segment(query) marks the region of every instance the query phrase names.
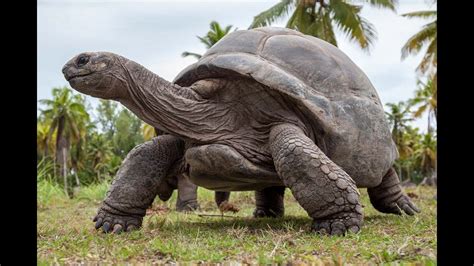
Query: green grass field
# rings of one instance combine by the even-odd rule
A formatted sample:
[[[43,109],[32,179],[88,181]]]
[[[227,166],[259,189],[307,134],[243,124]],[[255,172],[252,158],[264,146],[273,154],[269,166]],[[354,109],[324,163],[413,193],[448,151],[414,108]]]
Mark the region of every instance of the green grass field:
[[[104,195],[108,185],[104,184],[83,188],[73,200],[66,198],[60,188],[42,181],[38,185],[38,220],[37,229],[38,265],[90,263],[111,264],[162,264],[166,263],[207,264],[223,263],[262,264],[323,265],[369,264],[436,265],[436,201],[433,197],[436,192],[434,188],[424,187],[411,188],[406,190],[423,212],[413,217],[380,214],[371,206],[365,189],[361,189],[365,215],[364,224],[360,233],[338,237],[322,236],[309,232],[310,219],[287,189],[285,217],[280,219],[253,219],[251,216],[254,206],[253,192],[236,192],[231,195],[231,202],[239,207],[240,211],[235,214],[224,214],[236,217],[200,217],[197,213],[219,214],[213,199],[213,192],[199,188],[199,199],[202,210],[196,213],[178,213],[174,211],[176,192],[169,202],[155,201],[152,211],[146,216],[141,230],[130,233],[115,235],[104,234],[94,229],[92,219]]]

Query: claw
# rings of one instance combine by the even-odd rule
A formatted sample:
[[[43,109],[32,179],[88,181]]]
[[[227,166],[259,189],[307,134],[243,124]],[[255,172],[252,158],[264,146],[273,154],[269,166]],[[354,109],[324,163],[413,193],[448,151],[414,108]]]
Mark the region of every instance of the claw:
[[[102,218],[98,218],[95,225],[95,229],[99,229],[101,227],[102,223]]]
[[[118,234],[121,233],[123,228],[122,225],[118,224],[115,224],[113,228],[113,232],[114,234]]]
[[[402,207],[402,208],[406,214],[411,216],[415,214],[413,210],[407,205],[409,204],[404,204]]]
[[[389,207],[388,208],[388,213],[392,213],[398,215],[402,215],[403,211],[402,213],[402,208],[398,205],[395,203],[391,203]]]
[[[110,224],[109,222],[105,222],[102,227],[103,231],[107,233],[109,232],[111,228],[110,229]]]
[[[129,232],[137,229],[138,228],[134,225],[132,224],[127,226],[127,230],[125,231]]]
[[[409,201],[408,202],[409,205],[415,212],[420,213],[421,211],[413,202]]]
[[[416,212],[420,212],[420,211],[412,202],[407,196],[403,196],[397,203],[400,207],[406,214],[411,216],[415,214]]]

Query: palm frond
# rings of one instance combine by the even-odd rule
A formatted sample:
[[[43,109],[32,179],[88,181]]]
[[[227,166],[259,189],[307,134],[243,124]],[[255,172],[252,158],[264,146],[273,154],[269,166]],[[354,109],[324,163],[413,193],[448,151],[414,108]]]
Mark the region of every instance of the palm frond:
[[[201,36],[196,36],[204,45],[205,43],[206,48],[208,48],[212,47],[213,43],[211,41],[208,37],[209,36],[199,37]]]
[[[425,104],[425,105],[420,106],[414,113],[413,116],[416,118],[420,118],[424,112],[425,112],[428,107],[429,106]]]
[[[185,52],[182,53],[181,56],[184,57],[192,56],[196,58],[196,59],[200,59],[202,56],[202,55],[195,53],[185,51]]]
[[[333,19],[336,24],[340,30],[344,32],[351,40],[356,41],[363,50],[368,51],[370,50],[372,44],[375,40],[377,38],[377,34],[373,25],[365,19],[360,16],[361,7],[349,4],[343,1],[338,0],[334,0],[330,2],[330,7],[333,14]]]
[[[401,16],[409,18],[436,18],[437,16],[437,11],[433,10],[428,10],[430,11],[419,11],[411,12],[403,14],[401,14]]]
[[[320,8],[316,14],[313,22],[306,28],[305,33],[319,38],[324,40],[336,46],[337,46],[337,42],[334,31],[330,14],[326,9]]]
[[[286,15],[288,15],[290,10],[293,6],[292,4],[295,3],[295,0],[281,0],[281,1],[267,10],[262,12],[256,16],[255,16],[253,21],[249,27],[249,29],[260,27],[268,26],[275,22],[278,19]]]
[[[429,70],[437,67],[437,37],[435,37],[431,42],[426,52],[416,70],[423,74],[427,72],[429,72]]]
[[[421,50],[423,46],[429,42],[434,40],[436,36],[437,32],[436,20],[424,26],[423,29],[408,39],[408,40],[402,48],[401,53],[402,51],[402,59],[405,59],[408,55],[412,54],[416,54]]]
[[[226,26],[226,28],[224,30],[224,35],[228,34],[232,28],[234,26],[231,25],[230,25]]]
[[[365,2],[370,4],[371,6],[379,8],[384,8],[388,9],[392,11],[396,11],[396,8],[398,4],[398,0],[364,0],[361,2]]]
[[[311,30],[313,23],[315,23],[315,16],[314,11],[312,8],[308,13],[308,7],[303,4],[299,4],[294,11],[293,14],[289,20],[286,27],[289,28],[297,30],[305,34],[314,35],[312,36],[320,37],[316,35],[315,36]],[[320,27],[319,25],[316,26]]]

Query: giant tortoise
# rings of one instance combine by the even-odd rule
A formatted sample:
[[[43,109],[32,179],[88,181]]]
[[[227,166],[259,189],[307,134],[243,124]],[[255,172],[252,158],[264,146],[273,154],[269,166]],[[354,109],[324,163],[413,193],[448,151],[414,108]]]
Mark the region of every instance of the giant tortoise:
[[[128,231],[140,227],[146,210],[160,191],[160,187],[169,177],[184,174],[193,184],[217,191],[235,191],[256,190],[261,192],[263,209],[278,209],[282,203],[282,188],[288,187],[298,202],[313,220],[311,228],[317,232],[337,235],[359,231],[363,220],[363,212],[357,187],[367,188],[371,203],[380,212],[412,215],[419,210],[402,191],[393,165],[398,153],[392,138],[381,102],[375,89],[363,71],[338,48],[320,39],[289,29],[270,27],[236,31],[226,36],[205,53],[199,61],[183,70],[173,82],[166,81],[136,62],[110,52],[86,52],[73,57],[63,68],[64,76],[75,90],[96,97],[118,101],[147,123],[166,133],[134,148],[127,156],[120,168],[95,218],[96,226],[106,232]]]

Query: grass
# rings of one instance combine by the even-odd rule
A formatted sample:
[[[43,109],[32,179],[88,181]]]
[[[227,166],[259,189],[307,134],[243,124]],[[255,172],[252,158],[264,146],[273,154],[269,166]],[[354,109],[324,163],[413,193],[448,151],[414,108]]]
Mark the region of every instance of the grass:
[[[436,265],[436,200],[432,199],[436,192],[434,188],[418,187],[407,189],[415,203],[423,210],[415,217],[380,214],[371,206],[365,189],[361,189],[365,215],[364,224],[360,233],[340,237],[320,236],[308,231],[311,220],[287,190],[285,201],[286,211],[285,217],[280,219],[254,219],[250,217],[254,207],[253,192],[236,192],[231,195],[231,201],[241,209],[237,214],[225,214],[236,217],[201,217],[194,213],[178,213],[174,211],[176,192],[167,203],[155,200],[152,212],[145,217],[143,230],[117,235],[103,234],[93,229],[92,219],[104,195],[108,185],[104,184],[83,188],[74,200],[67,198],[59,187],[44,182],[38,184],[38,222],[37,227],[38,265],[91,263],[112,264],[162,264],[166,263],[207,264],[223,263],[261,264],[332,265],[355,264],[375,264]],[[200,212],[218,214],[213,198],[213,192],[199,188],[199,200],[202,208]]]

